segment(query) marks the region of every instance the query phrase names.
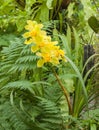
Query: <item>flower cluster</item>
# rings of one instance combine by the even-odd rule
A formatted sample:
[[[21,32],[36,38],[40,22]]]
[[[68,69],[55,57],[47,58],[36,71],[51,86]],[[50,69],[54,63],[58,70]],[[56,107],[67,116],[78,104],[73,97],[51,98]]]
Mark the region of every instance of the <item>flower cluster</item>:
[[[57,46],[58,42],[56,41],[52,41],[50,36],[48,36],[44,30],[42,30],[43,25],[41,24],[39,24],[35,21],[28,20],[27,23],[27,25],[25,27],[26,30],[28,30],[28,32],[24,33],[23,37],[26,38],[25,43],[26,44],[32,44],[31,49],[32,52],[35,53],[36,53],[36,55],[40,57],[40,58],[37,63],[38,68],[39,67],[42,67],[44,64],[45,63],[49,62],[53,64],[54,65],[55,65],[59,64],[59,60],[65,59],[64,58],[64,51],[60,49],[60,46]]]

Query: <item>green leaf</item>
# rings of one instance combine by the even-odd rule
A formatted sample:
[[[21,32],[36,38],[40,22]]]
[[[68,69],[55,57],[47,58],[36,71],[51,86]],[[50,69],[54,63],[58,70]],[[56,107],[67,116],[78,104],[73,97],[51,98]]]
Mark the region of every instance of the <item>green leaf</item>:
[[[99,31],[99,20],[97,20],[95,16],[91,16],[88,20],[88,23],[91,28],[92,28],[95,33],[98,33]]]
[[[71,47],[71,29],[68,24],[67,29],[67,39],[69,46],[70,49]]]
[[[27,9],[33,5],[36,1],[37,0],[26,0],[26,7],[24,8],[28,8]]]
[[[90,126],[90,130],[97,130],[96,125],[96,124],[91,123]]]
[[[75,54],[76,58],[75,61],[79,58],[79,50],[80,46],[79,48],[80,43],[79,45],[79,39],[78,34],[75,28],[73,28],[74,37],[75,41]]]
[[[40,18],[41,22],[45,22],[49,20],[49,11],[48,7],[47,7],[45,2],[43,2],[43,3],[40,10],[41,10],[40,14]]]
[[[79,79],[81,83],[84,94],[84,97],[86,102],[87,108],[88,106],[88,97],[87,93],[84,82],[82,76],[79,71],[75,64],[73,63],[71,59],[66,56],[65,56],[68,61],[71,65],[74,70],[78,76]]]
[[[65,50],[68,57],[71,58],[71,50],[66,36],[64,35],[59,35],[59,36],[61,39]]]
[[[48,9],[52,9],[52,4],[53,0],[47,0],[46,4],[48,8]]]
[[[74,11],[73,12],[74,3],[70,3],[70,4],[68,8],[68,18],[71,18],[72,15]]]

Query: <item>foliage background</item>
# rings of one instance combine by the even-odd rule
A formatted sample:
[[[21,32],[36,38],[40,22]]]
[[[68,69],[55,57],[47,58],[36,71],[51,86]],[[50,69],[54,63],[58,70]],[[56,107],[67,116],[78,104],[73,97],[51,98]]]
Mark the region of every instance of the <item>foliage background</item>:
[[[96,101],[99,97],[99,81],[98,77],[99,63],[98,43],[99,33],[99,16],[98,12],[99,4],[99,0],[93,1],[95,0],[73,0],[64,10],[61,5],[62,0],[21,0],[2,0],[0,3],[0,60],[1,60],[0,65],[0,130],[22,130],[64,130],[79,130],[86,129],[95,130],[99,128],[99,110],[96,108],[99,108],[99,103]],[[44,24],[44,30],[51,36],[53,40],[58,40],[61,47],[66,51],[66,56],[71,60],[66,63],[62,63],[58,66],[54,68],[61,81],[68,93],[68,98],[71,99],[72,113],[70,116],[69,109],[67,101],[54,74],[49,65],[46,65],[42,68],[37,68],[36,63],[38,57],[33,54],[30,50],[30,46],[24,46],[24,40],[22,36],[24,32],[24,27],[28,19],[35,20]],[[93,63],[86,63],[85,72],[84,71],[84,66],[83,61],[84,55],[85,53],[85,59],[89,58],[88,62],[89,61],[96,56],[94,65],[89,65]],[[85,44],[90,48],[93,46],[95,49],[95,55],[90,51],[84,51]],[[88,102],[89,108],[85,107]],[[90,76],[89,78],[89,72],[92,72]],[[86,97],[86,92],[87,94],[88,97]]]

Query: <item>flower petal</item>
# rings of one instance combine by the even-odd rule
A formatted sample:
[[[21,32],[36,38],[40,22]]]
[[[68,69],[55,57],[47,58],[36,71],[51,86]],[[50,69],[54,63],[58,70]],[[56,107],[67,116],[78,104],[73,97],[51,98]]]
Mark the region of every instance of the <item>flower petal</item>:
[[[37,65],[37,67],[42,67],[44,63],[44,61],[45,60],[42,59],[38,60]]]
[[[26,38],[30,37],[30,32],[27,32],[23,34],[23,37]]]
[[[38,46],[34,45],[36,46],[32,46],[31,49],[31,51],[35,53],[35,52],[39,50]]]
[[[26,44],[30,44],[34,41],[31,39],[27,40],[26,39],[24,43]]]

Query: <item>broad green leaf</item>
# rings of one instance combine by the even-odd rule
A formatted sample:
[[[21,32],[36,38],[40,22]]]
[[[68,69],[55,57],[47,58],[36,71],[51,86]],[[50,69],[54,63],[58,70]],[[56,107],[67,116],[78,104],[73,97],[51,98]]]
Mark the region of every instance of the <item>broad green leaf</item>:
[[[48,6],[47,8],[45,1],[42,5],[40,10],[41,10],[40,14],[40,18],[41,22],[45,22],[49,20],[49,11]]]
[[[98,18],[97,20],[95,16],[91,16],[88,20],[88,23],[91,28],[92,28],[95,33],[98,33],[99,31],[99,22]]]

